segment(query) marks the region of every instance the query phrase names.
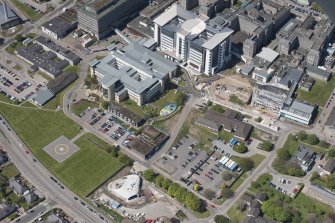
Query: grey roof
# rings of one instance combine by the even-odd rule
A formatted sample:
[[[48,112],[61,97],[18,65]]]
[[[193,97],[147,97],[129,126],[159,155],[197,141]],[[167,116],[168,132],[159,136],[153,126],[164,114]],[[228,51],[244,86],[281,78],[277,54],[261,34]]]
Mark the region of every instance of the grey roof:
[[[0,3],[0,24],[3,24],[13,20],[19,19],[19,17],[15,14],[13,10],[9,8],[6,4]]]
[[[324,168],[324,170],[329,172],[332,173],[334,171],[335,167],[335,159],[329,159],[325,165]]]
[[[78,56],[74,53],[69,50],[68,50],[57,44],[51,40],[42,36],[38,36],[33,40],[42,45],[43,45],[51,50],[56,53],[61,55],[67,60],[71,61],[75,64],[76,64],[80,61],[80,57]]]
[[[33,65],[32,69],[37,70],[40,68],[44,70],[50,75],[54,77],[56,77],[62,73],[62,69],[66,67],[69,63],[68,61],[64,60],[56,60],[57,56],[56,54],[50,51],[44,52],[42,46],[38,44],[34,43],[28,46],[22,47],[16,50],[16,54],[21,57],[28,61]]]
[[[331,74],[332,73],[321,69],[320,68],[309,65],[306,65],[307,74],[311,74],[318,75],[320,76],[328,79],[330,76]]]
[[[56,79],[50,80],[47,84],[47,86],[53,94],[56,94],[61,91],[73,82],[78,78],[78,75],[75,73],[62,73],[62,74],[55,78]]]
[[[120,80],[124,84],[127,89],[137,93],[141,93],[151,87],[156,85],[161,80],[165,78],[167,74],[177,69],[177,64],[159,55],[137,43],[131,42],[120,51],[113,49],[109,55],[100,61],[94,60],[89,64],[93,67],[100,73],[104,75],[104,77],[98,81],[106,87],[113,85]],[[123,61],[131,66],[126,65],[120,69],[116,69],[113,64],[114,59]],[[147,74],[149,77],[144,80],[140,80],[139,72]]]
[[[38,198],[38,196],[32,191],[28,193],[24,196],[24,197],[27,202],[30,203],[31,203],[37,200]]]
[[[231,29],[226,27],[221,31],[219,31],[207,41],[201,46],[205,48],[211,50],[226,39],[233,34],[234,31]]]
[[[234,131],[235,136],[240,137],[238,138],[246,139],[250,134],[253,128],[253,126],[247,123],[243,122],[239,120],[227,118],[228,117],[223,114],[221,114],[210,110],[205,113],[204,119],[205,119],[214,123],[217,123],[217,125],[221,125],[225,130],[230,131]]]
[[[55,33],[59,36],[64,36],[67,32],[73,28],[77,22],[77,14],[75,10],[69,9],[67,11],[56,17],[55,17],[49,21],[45,22],[42,26]]]
[[[286,74],[279,82],[279,83],[284,85],[287,86],[291,83],[294,82],[299,82],[303,75],[303,71],[298,69],[290,69]]]
[[[260,209],[258,208],[250,208],[250,209],[247,214],[247,215],[252,216],[257,218],[261,213]]]
[[[47,221],[49,223],[64,223],[68,222],[67,220],[63,219],[60,217],[54,214],[52,214],[48,216]]]
[[[241,197],[242,200],[249,202],[250,202],[255,198],[253,196],[247,193],[244,193]]]
[[[255,199],[251,202],[250,207],[255,208],[260,208],[261,207],[261,203],[257,200],[255,200]]]
[[[176,17],[179,17],[185,20],[190,19],[194,19],[196,18],[196,14],[192,13],[194,12],[188,11],[186,10],[179,5],[177,4],[176,4],[172,6],[155,19],[154,18],[154,22],[158,24],[159,26],[163,26]]]
[[[268,197],[266,193],[262,192],[261,192],[257,194],[256,193],[255,199],[259,200],[261,202],[265,201],[265,199],[266,201]]]
[[[293,101],[288,106],[284,106],[282,110],[287,111],[291,113],[293,113],[302,117],[311,118],[315,111],[315,106],[312,106],[298,101],[294,99],[290,99]]]
[[[27,189],[27,187],[22,183],[18,180],[14,178],[12,179],[11,179],[9,183],[11,187],[12,187],[15,192],[16,193],[22,195]]]
[[[246,64],[242,67],[241,72],[243,75],[250,75],[254,69],[254,66],[251,64]]]
[[[202,118],[196,118],[198,119],[194,122],[199,125],[204,126],[212,130],[213,131],[217,132],[219,131],[221,126],[218,124],[209,120]]]
[[[266,70],[262,69],[258,69],[254,70],[254,73],[265,78],[268,78],[270,75]]]
[[[35,98],[34,96],[33,101],[35,101],[38,105],[42,106],[54,97],[54,94],[48,89],[40,88],[35,94]]]
[[[0,221],[4,219],[15,211],[16,211],[16,207],[10,204],[6,204],[2,203],[1,205],[0,203]]]
[[[309,148],[305,147],[304,145],[300,145],[295,155],[296,158],[301,161],[307,161],[307,162],[312,158],[315,153],[314,151]]]

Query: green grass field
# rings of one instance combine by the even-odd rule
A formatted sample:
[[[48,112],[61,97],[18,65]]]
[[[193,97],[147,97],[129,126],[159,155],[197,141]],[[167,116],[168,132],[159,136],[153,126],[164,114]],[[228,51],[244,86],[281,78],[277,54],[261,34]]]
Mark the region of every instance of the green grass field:
[[[102,183],[109,178],[119,170],[123,167],[123,164],[113,157],[103,149],[92,143],[89,139],[93,141],[102,147],[106,147],[107,144],[93,135],[88,133],[79,138],[76,142],[74,143],[80,147],[80,150],[68,159],[61,164],[56,164],[52,165],[52,168],[55,172],[61,181],[77,194],[82,197],[86,196]]]
[[[308,144],[304,141],[296,140],[294,135],[290,134],[285,142],[284,146],[282,147],[288,149],[291,155],[295,154],[295,153],[298,148],[300,144],[302,144],[309,148],[310,148],[314,151],[318,153],[321,152],[325,153],[329,147],[329,146],[326,142],[326,147],[324,147],[323,143],[325,143],[321,141],[316,145],[312,145]]]
[[[234,192],[244,181],[248,177],[247,172],[244,172],[239,178],[231,187],[231,188]],[[250,159],[252,159],[254,163],[254,169],[258,167],[257,166],[266,158],[264,156],[259,154],[256,154],[250,157]],[[238,163],[241,159],[242,158],[236,157],[232,157],[233,160]]]
[[[0,105],[0,112],[6,119],[10,125],[32,151],[40,161],[44,165],[67,186],[81,197],[85,197],[88,194],[117,171],[124,166],[121,163],[95,144],[88,141],[88,137],[105,149],[108,144],[91,134],[86,134],[81,137],[75,142],[81,149],[61,164],[57,163],[53,158],[43,151],[43,147],[62,135],[69,139],[71,139],[79,133],[78,125],[68,118],[61,112],[52,112],[34,109],[16,107],[8,105]]]
[[[41,14],[37,12],[31,8],[25,5],[18,0],[10,0],[13,5],[15,5],[15,8],[19,10],[28,18],[33,21],[37,20],[42,17],[42,14]]]
[[[6,51],[11,54],[15,54],[15,50],[20,47],[24,46],[23,43],[19,42],[14,42],[12,43],[4,49],[6,50]]]
[[[233,207],[228,210],[228,215],[230,219],[230,222],[233,223],[238,223],[242,222],[246,215],[246,212],[248,211],[243,211],[243,212],[237,209],[235,204]]]
[[[324,107],[331,93],[335,87],[335,78],[331,78],[329,82],[325,82],[318,80],[317,79],[315,83],[311,90],[312,91],[307,92],[300,89],[297,90],[297,99],[298,99],[302,101],[306,101],[312,104],[318,104],[323,107]]]
[[[170,103],[175,103],[175,94],[176,96],[175,90],[172,89],[165,92],[165,94],[159,99],[152,103],[150,104],[153,104],[157,108],[155,113],[158,114],[160,113],[161,109],[165,106]],[[121,102],[121,105],[125,106],[125,107],[142,117],[145,117],[146,115],[143,111],[141,107],[137,105],[134,101],[128,99],[128,100]]]
[[[19,172],[14,164],[9,164],[11,165],[6,166],[1,169],[1,173],[7,177],[8,179],[12,179],[11,178],[16,176],[20,173]]]
[[[77,102],[72,105],[72,112],[76,115],[78,115],[84,111],[89,107],[91,108],[95,108],[99,106],[98,103],[94,102],[84,99],[81,100]]]
[[[8,105],[2,104],[0,107],[0,112],[6,119],[10,125],[21,138],[28,146],[35,153],[39,156],[41,153],[45,153],[41,149],[55,139],[62,135],[70,139],[79,133],[79,126],[74,122],[68,118],[61,112],[49,112],[36,109],[25,108],[21,107],[16,107]]]

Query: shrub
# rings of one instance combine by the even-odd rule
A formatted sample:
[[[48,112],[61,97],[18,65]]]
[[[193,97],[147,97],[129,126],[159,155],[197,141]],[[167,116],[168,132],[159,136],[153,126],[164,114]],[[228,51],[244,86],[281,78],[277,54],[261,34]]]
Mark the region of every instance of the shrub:
[[[207,189],[204,191],[204,195],[207,199],[212,200],[214,197],[215,199],[215,192],[213,190]]]
[[[238,164],[239,164],[240,168],[245,169],[243,170],[248,171],[254,168],[254,163],[252,159],[248,158],[241,158]]]
[[[261,149],[265,151],[271,151],[273,148],[273,144],[269,141],[264,141],[262,146]]]
[[[232,173],[225,171],[222,173],[222,176],[223,180],[228,181],[230,181],[233,177]]]
[[[299,131],[297,135],[298,139],[302,141],[306,140],[308,136],[305,131]]]
[[[230,221],[228,218],[222,215],[216,215],[214,218],[214,222],[217,223],[229,223]]]
[[[239,153],[246,153],[248,150],[247,146],[245,144],[241,143],[240,144],[234,147],[234,151],[238,152]]]
[[[148,169],[144,171],[142,175],[143,175],[144,179],[148,181],[153,182],[155,179],[156,174],[155,173],[152,169]]]
[[[307,139],[307,143],[311,145],[315,145],[319,143],[319,138],[314,134],[310,134],[312,135],[308,135]]]
[[[227,188],[223,189],[221,191],[221,196],[226,199],[231,198],[234,194],[234,193],[231,189]]]
[[[254,120],[259,123],[263,120],[261,117],[258,117]]]

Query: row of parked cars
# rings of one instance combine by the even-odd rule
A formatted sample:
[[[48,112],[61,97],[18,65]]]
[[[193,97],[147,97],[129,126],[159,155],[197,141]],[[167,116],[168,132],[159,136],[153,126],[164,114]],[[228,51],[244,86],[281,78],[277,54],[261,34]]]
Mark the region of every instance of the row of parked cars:
[[[18,86],[14,89],[17,93],[20,93],[31,86],[31,83],[27,82],[29,81],[24,81],[23,83]]]

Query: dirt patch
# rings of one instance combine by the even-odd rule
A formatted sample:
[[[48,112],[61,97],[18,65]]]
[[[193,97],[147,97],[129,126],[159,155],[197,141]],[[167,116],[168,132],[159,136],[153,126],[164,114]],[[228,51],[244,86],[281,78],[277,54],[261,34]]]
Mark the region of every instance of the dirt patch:
[[[242,102],[246,104],[250,103],[252,94],[252,85],[249,80],[238,75],[231,75],[229,76],[224,76],[220,79],[213,82],[213,86],[209,88],[214,94],[214,96],[218,99],[226,101],[229,101],[230,97],[233,95],[237,96]]]

